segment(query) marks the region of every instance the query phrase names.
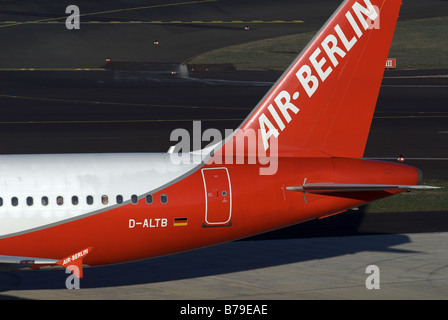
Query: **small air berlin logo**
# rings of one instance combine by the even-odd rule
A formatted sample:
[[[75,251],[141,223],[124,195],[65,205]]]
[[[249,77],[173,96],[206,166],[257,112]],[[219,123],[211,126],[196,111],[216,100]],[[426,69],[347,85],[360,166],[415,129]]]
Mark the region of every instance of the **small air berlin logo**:
[[[79,289],[79,283],[80,283],[79,279],[83,277],[83,260],[87,254],[89,254],[93,249],[93,247],[89,247],[62,259],[56,262],[56,264],[60,265],[66,268],[66,273],[72,273],[66,280],[66,289]]]

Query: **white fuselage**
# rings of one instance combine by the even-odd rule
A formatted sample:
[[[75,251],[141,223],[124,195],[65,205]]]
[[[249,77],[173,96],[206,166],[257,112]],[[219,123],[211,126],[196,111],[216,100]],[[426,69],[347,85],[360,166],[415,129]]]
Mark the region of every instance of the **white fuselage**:
[[[122,203],[129,203],[134,195],[140,198],[165,186],[190,172],[198,164],[173,164],[170,160],[170,155],[165,153],[129,153],[125,154],[76,154],[44,155],[0,155],[0,237],[19,233],[87,215],[104,211]]]

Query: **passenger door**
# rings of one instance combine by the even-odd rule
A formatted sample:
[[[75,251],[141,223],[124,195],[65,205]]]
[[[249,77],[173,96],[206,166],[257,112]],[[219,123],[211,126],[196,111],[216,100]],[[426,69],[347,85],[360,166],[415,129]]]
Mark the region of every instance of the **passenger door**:
[[[223,167],[221,168],[210,168],[202,169],[202,174],[205,192],[205,215],[203,227],[224,226],[231,226],[232,204],[232,196],[230,176],[227,168]]]

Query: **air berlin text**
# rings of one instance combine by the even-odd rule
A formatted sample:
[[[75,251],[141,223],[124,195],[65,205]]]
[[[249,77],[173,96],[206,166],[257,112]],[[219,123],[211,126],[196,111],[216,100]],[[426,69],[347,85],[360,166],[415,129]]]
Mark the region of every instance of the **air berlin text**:
[[[299,82],[296,87],[293,93],[283,90],[276,95],[273,100],[269,99],[265,105],[271,101],[267,109],[270,112],[262,112],[258,118],[264,149],[266,150],[270,147],[269,140],[273,135],[276,139],[280,134],[292,120],[292,117],[300,111],[298,101],[302,88],[305,93],[307,98],[311,98],[317,91],[319,87],[331,74],[350,50],[355,46],[357,42],[362,36],[365,30],[379,28],[379,9],[371,4],[370,0],[364,0],[366,8],[357,2],[354,3],[351,9],[345,13],[346,21],[340,24],[336,24],[330,32],[323,40],[320,45],[312,52],[307,61],[299,62],[300,66],[295,74]],[[355,21],[354,14],[360,24]],[[280,87],[283,82],[279,82]]]
[[[89,249],[84,249],[84,250],[72,255],[71,257],[67,257],[66,260],[65,258],[62,264],[64,266],[78,259],[83,257],[89,253]]]

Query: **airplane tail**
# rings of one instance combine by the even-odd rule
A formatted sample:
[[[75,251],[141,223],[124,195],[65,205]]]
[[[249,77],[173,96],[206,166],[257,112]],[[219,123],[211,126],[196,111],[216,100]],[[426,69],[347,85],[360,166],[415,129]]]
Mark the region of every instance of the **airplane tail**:
[[[232,137],[228,139],[224,146],[233,150],[239,149],[228,145],[247,135],[248,131],[255,131],[258,138],[258,148],[262,148],[266,153],[274,144],[279,156],[338,157],[359,158],[363,155],[382,79],[385,66],[402,0],[345,0],[318,33],[262,99]],[[248,155],[249,150],[246,146],[244,155]]]

